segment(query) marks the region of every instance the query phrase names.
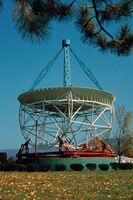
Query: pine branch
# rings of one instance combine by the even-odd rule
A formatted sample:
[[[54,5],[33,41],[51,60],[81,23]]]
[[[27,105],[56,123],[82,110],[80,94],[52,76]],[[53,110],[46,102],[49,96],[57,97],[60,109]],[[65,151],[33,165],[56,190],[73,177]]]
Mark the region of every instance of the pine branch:
[[[96,19],[99,26],[101,30],[107,34],[113,41],[114,39],[114,38],[102,25],[99,18],[99,13],[96,7],[96,3],[95,0],[92,0],[92,2],[96,16]]]
[[[133,31],[132,33],[129,27],[130,26],[125,25],[123,26],[121,26],[120,31],[117,37],[116,38],[116,51],[118,55],[129,55],[133,49]]]
[[[76,17],[76,25],[81,33],[83,42],[88,42],[89,44],[93,44],[94,47],[98,47],[100,51],[110,52],[119,55],[129,55],[133,48],[133,34],[128,26],[122,26],[119,32],[116,36],[109,31],[109,29],[106,29],[104,22],[108,24],[111,20],[113,21],[117,21],[125,17],[128,17],[132,15],[132,10],[133,0],[124,0],[120,3],[115,4],[110,0],[89,0],[83,5],[78,8],[75,4],[76,0],[72,0],[71,3],[64,3],[64,1],[56,0],[16,0],[16,4],[15,15],[16,26],[18,30],[22,35],[24,37],[32,40],[32,41],[36,40],[41,41],[46,38],[49,34],[49,23],[53,20],[58,20],[59,22],[63,20],[67,21],[73,17]]]
[[[45,3],[45,7],[44,12],[48,14],[46,15],[48,15],[50,19],[53,19],[58,17],[58,10],[60,3],[59,1],[55,0],[50,0]]]
[[[75,0],[73,2],[69,4],[61,3],[59,4],[57,12],[57,18],[59,21],[72,19],[72,18],[74,14],[74,10],[73,5],[75,1]]]
[[[49,23],[49,19],[47,15],[45,15],[41,12],[33,12],[31,5],[29,5],[26,1],[22,0],[18,0],[17,3],[15,11],[15,15],[14,19],[16,22],[16,27],[20,33],[21,33],[23,38],[26,38],[31,40],[32,41],[42,41],[42,39],[46,38],[49,33],[49,29],[48,27]]]
[[[117,21],[122,19],[122,17],[130,17],[132,15],[133,11],[132,7],[133,3],[132,0],[124,0],[124,1],[120,3],[107,5],[104,10],[100,10],[99,13],[100,11],[101,21],[103,22],[107,22],[112,20],[116,20]]]
[[[111,53],[114,53],[118,55],[119,56],[125,56],[130,55],[131,51],[132,53],[133,47],[133,33],[132,33],[127,25],[123,26],[122,26],[119,32],[119,33],[113,41],[111,39],[110,41],[105,37],[104,36],[97,38],[96,44],[100,47],[100,51],[108,52],[111,51]]]

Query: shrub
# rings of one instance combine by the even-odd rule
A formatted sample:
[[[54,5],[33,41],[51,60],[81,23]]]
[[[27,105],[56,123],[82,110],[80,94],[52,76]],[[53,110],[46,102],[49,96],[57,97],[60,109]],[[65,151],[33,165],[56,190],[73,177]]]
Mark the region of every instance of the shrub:
[[[87,166],[86,167],[90,170],[95,170],[97,166],[95,166],[97,165],[93,163],[89,163],[85,165]]]
[[[49,171],[50,169],[50,165],[39,165],[38,167],[38,171],[45,172]]]
[[[100,171],[101,170],[106,171],[109,169],[109,165],[107,164],[99,164]]]
[[[16,170],[20,172],[23,171],[25,171],[25,165],[19,164],[16,165]]]
[[[133,169],[133,163],[120,163],[119,165],[119,169],[124,170]]]
[[[63,164],[59,164],[55,165],[55,170],[58,171],[65,171],[66,170],[66,166]]]
[[[7,164],[16,164],[16,158],[15,157],[11,157],[7,160]]]
[[[17,170],[17,164],[16,163],[12,164],[14,163],[10,164],[1,164],[0,167],[0,171],[13,171]]]
[[[110,166],[113,167],[111,168],[115,170],[119,169],[119,164],[114,162],[115,163],[110,163]]]
[[[81,164],[74,163],[70,165],[70,168],[75,171],[82,171],[84,167],[82,164]]]
[[[38,165],[34,164],[29,164],[25,165],[25,171],[29,172],[33,172],[38,171]]]
[[[6,167],[7,169],[6,165],[7,164],[0,164],[0,171],[6,171]]]

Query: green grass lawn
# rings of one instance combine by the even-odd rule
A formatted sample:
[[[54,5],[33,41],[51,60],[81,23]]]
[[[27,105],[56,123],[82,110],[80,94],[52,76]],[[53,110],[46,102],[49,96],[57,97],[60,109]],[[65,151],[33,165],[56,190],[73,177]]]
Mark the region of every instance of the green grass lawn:
[[[133,170],[122,170],[124,171],[104,172],[36,172],[32,173],[24,172],[0,172],[0,200],[29,200],[27,199],[34,200],[104,200],[108,199],[113,200],[122,199],[129,200],[133,200]]]

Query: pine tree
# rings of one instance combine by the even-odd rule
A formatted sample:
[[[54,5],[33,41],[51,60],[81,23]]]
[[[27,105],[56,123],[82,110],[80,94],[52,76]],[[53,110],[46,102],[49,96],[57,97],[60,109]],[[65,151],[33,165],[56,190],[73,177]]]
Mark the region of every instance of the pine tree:
[[[114,53],[118,55],[129,55],[133,48],[133,33],[128,23],[128,19],[132,17],[133,11],[133,0],[122,0],[118,1],[108,0],[86,0],[78,1],[74,0],[68,1],[71,3],[65,3],[65,1],[55,0],[16,0],[15,14],[14,18],[16,22],[16,27],[23,37],[29,39],[33,41],[41,41],[45,39],[49,36],[49,25],[51,21],[56,20],[60,22],[63,21],[68,21],[72,18],[75,22],[76,26],[81,33],[83,42],[91,44],[95,47],[98,47],[100,51],[109,52]]]
[[[129,20],[132,19],[133,9],[133,0],[70,0],[68,1],[62,0],[12,0],[15,1],[14,15],[14,19],[16,26],[17,30],[21,33],[23,38],[26,38],[32,41],[40,41],[47,39],[50,35],[50,25],[51,21],[55,20],[59,22],[73,20],[77,28],[80,32],[82,37],[83,42],[93,45],[94,47],[98,47],[100,51],[114,53],[120,56],[121,55],[125,56],[131,54],[133,47],[133,33],[131,30]],[[2,6],[3,0],[0,0],[0,10]]]

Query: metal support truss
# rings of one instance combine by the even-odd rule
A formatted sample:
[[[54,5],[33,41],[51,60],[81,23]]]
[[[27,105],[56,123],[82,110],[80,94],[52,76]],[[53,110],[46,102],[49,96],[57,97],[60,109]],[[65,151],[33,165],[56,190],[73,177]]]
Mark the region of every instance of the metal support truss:
[[[67,141],[71,145],[73,149],[78,149],[79,145],[84,144],[93,143],[96,136],[98,136],[101,140],[105,141],[108,137],[112,129],[113,119],[114,118],[113,113],[113,105],[96,102],[89,100],[77,100],[73,95],[70,90],[66,95],[66,98],[57,97],[57,99],[51,100],[40,101],[26,105],[21,105],[19,114],[20,126],[22,132],[26,140],[30,139],[30,144],[36,148],[44,148],[42,149],[49,148],[55,145],[55,147],[59,145],[59,137]],[[52,110],[48,109],[52,106]],[[40,109],[40,104],[43,109]]]

